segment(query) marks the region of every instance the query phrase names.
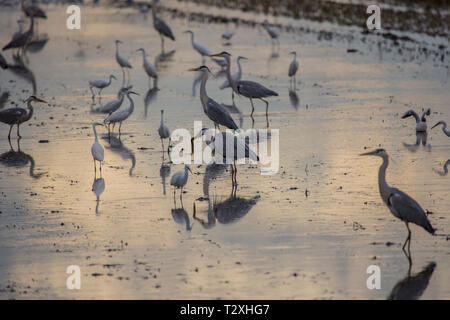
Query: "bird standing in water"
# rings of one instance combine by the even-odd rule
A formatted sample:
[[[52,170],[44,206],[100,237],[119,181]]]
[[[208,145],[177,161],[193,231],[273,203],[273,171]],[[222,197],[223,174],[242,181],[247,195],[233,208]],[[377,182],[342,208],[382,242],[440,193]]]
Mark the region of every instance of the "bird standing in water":
[[[159,34],[161,38],[161,44],[162,52],[164,52],[164,37],[167,37],[174,41],[175,41],[175,38],[169,26],[161,19],[156,16],[156,4],[158,0],[153,0],[152,5],[152,10],[153,24],[154,28]]]
[[[182,202],[182,195],[184,186],[187,184],[188,178],[188,171],[192,172],[189,165],[187,164],[186,163],[184,170],[181,170],[175,173],[172,177],[170,183],[174,188],[174,202],[175,200],[175,195],[176,189],[181,189],[180,194],[180,199]]]
[[[419,132],[426,132],[427,130],[426,116],[428,116],[431,114],[431,110],[429,108],[423,112],[422,117],[419,118],[418,114],[413,110],[412,109],[406,112],[402,117],[402,119],[408,118],[408,117],[412,116],[415,118],[416,122],[416,131]]]
[[[291,78],[291,82],[293,79],[294,87],[295,89],[295,85],[296,81],[295,76],[297,72],[299,64],[296,58],[296,51],[293,51],[289,54],[293,54],[293,60],[290,64],[288,72],[288,76]]]
[[[99,144],[96,128],[98,126],[103,126],[103,124],[94,121],[93,126],[92,124],[95,139],[93,144],[91,148],[91,153],[93,157],[94,163],[95,177],[96,175],[96,162],[97,160],[100,164],[100,176],[102,172],[102,165],[101,167],[102,162],[104,159],[104,149],[100,143]]]
[[[153,78],[154,80],[154,84],[155,84],[158,77],[157,71],[155,67],[155,66],[146,59],[146,53],[144,48],[141,48],[136,51],[141,51],[143,56],[143,67],[146,73],[149,77],[149,79]]]
[[[108,80],[105,80],[101,79],[97,80],[89,81],[90,89],[92,93],[92,99],[94,99],[95,95],[93,90],[92,88],[94,87],[98,89],[99,89],[98,95],[100,96],[102,90],[110,85],[112,80],[113,79],[117,80],[115,76],[111,74]]]
[[[115,41],[116,47],[116,55],[115,53],[117,63],[118,63],[122,70],[123,74],[123,84],[125,84],[125,73],[124,69],[128,70],[127,71],[128,77],[128,84],[130,80],[130,75],[129,71],[132,67],[128,60],[124,57],[119,54],[119,43],[123,43],[119,40],[117,40]]]
[[[31,119],[33,112],[33,107],[30,103],[34,101],[36,102],[47,103],[47,102],[34,96],[31,96],[25,101],[27,105],[27,109],[18,107],[10,108],[0,111],[0,122],[10,125],[10,128],[8,136],[8,140],[10,140],[11,131],[13,126],[17,124],[17,137],[21,138],[19,131],[19,125]]]
[[[164,144],[163,140],[168,138],[169,139],[169,143],[167,151],[169,155],[170,145],[170,131],[168,127],[164,122],[164,110],[161,110],[161,116],[160,127],[158,128],[158,132],[161,139],[163,153],[164,151]]]
[[[411,231],[409,227],[409,223],[413,223],[424,228],[425,230],[434,235],[435,230],[431,225],[424,210],[422,208],[415,200],[400,190],[389,186],[386,181],[386,170],[389,164],[389,158],[387,152],[383,149],[377,149],[373,151],[361,154],[361,156],[377,156],[382,158],[383,160],[382,164],[379,169],[378,180],[380,194],[383,201],[395,217],[405,222],[408,232],[408,236],[402,248],[404,250],[407,243],[408,243],[408,252],[410,252]]]

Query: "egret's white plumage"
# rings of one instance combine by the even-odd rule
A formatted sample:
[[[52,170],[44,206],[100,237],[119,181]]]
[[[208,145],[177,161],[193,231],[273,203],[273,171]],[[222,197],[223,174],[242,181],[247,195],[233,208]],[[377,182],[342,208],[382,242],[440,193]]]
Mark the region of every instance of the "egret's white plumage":
[[[181,199],[182,194],[182,190],[185,185],[187,184],[188,178],[188,171],[192,172],[189,165],[187,164],[186,163],[184,170],[181,170],[175,173],[172,177],[170,183],[174,188],[174,198],[175,196],[175,190],[177,189],[181,189],[180,197]]]
[[[146,56],[146,52],[144,48],[141,48],[136,51],[141,51],[143,56],[143,67],[147,75],[152,78],[156,79],[158,76],[157,71],[155,67],[152,63],[147,60]]]
[[[161,116],[160,125],[158,129],[159,137],[160,135],[163,150],[164,152],[164,146],[163,139],[165,139],[169,138],[169,147],[167,148],[170,148],[170,131],[168,127],[164,122],[164,110],[161,110]]]
[[[191,37],[191,43],[193,47],[202,57],[207,56],[208,56],[211,54],[209,50],[204,46],[194,41],[194,32],[190,30],[188,30],[183,33],[190,33]]]
[[[100,90],[98,94],[100,95],[102,90],[110,85],[113,79],[117,80],[115,76],[111,74],[108,79],[109,80],[105,80],[101,79],[89,81],[90,89],[92,93],[92,94],[94,98],[94,93],[92,88],[94,87]]]
[[[289,77],[295,77],[296,73],[297,73],[298,67],[299,66],[298,62],[296,58],[296,52],[294,51],[290,53],[293,54],[293,60],[290,64],[288,72]]]
[[[118,97],[108,102],[98,109],[99,112],[104,113],[112,114],[114,112],[119,109],[123,102],[125,94],[128,89],[126,88],[121,88],[118,93]]]
[[[97,133],[96,128],[98,125],[102,126],[103,124],[96,122],[94,122],[92,126],[95,138],[94,142],[91,148],[91,153],[93,157],[94,161],[94,165],[95,171],[96,173],[96,161],[100,162],[100,173],[101,171],[101,163],[104,159],[104,150],[102,146],[99,142]]]

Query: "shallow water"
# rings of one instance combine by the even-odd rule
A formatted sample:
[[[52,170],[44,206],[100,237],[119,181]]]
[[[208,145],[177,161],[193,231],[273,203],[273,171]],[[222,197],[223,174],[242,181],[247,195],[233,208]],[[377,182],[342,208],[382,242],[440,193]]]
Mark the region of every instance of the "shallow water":
[[[150,15],[147,20],[135,10],[82,7],[82,31],[71,31],[65,28],[65,7],[47,7],[49,19],[39,23],[39,30],[51,38],[41,52],[29,54],[29,67],[36,79],[37,95],[45,98],[50,105],[36,105],[34,118],[21,128],[20,153],[10,153],[6,125],[0,126],[0,172],[0,212],[0,298],[60,298],[69,299],[142,298],[197,299],[233,298],[261,299],[338,299],[357,298],[384,299],[408,273],[408,261],[401,249],[407,234],[405,226],[391,215],[379,196],[377,182],[379,159],[359,157],[359,152],[381,146],[388,151],[392,159],[387,176],[388,182],[411,195],[426,209],[434,213],[428,216],[440,235],[449,233],[449,175],[444,175],[443,165],[450,156],[449,139],[436,129],[428,132],[426,146],[417,145],[413,119],[399,119],[411,107],[418,111],[431,106],[429,125],[442,119],[449,121],[449,68],[417,53],[411,62],[395,52],[384,52],[360,42],[318,41],[315,34],[282,34],[280,50],[275,52],[263,29],[240,26],[231,46],[221,46],[220,34],[235,27],[218,24],[205,24],[166,17],[175,34],[177,42],[165,41],[166,52],[175,51],[168,60],[159,64],[159,89],[146,108],[144,103],[149,87],[138,48],[145,47],[152,62],[160,51],[160,40],[153,30]],[[217,179],[205,179],[205,165],[194,165],[183,195],[184,211],[174,207],[170,177],[183,165],[162,166],[161,144],[157,131],[162,107],[169,129],[185,128],[193,132],[193,120],[201,120],[209,127],[211,123],[202,112],[197,90],[194,98],[192,88],[196,74],[185,70],[202,65],[201,57],[191,49],[188,35],[181,33],[188,28],[196,31],[196,40],[214,51],[224,50],[250,58],[243,63],[243,78],[260,81],[281,95],[270,100],[269,123],[271,129],[280,129],[280,169],[278,174],[264,177],[256,166],[242,165],[238,168],[237,198],[231,198],[230,170],[219,172]],[[103,91],[102,104],[114,97],[121,84],[121,72],[114,58],[114,39],[122,39],[121,54],[130,58],[132,89],[138,93],[134,114],[123,124],[121,141],[113,136],[109,143],[104,128],[99,128],[105,150],[103,173],[105,187],[97,207],[96,195],[92,192],[94,171],[90,149],[93,140],[92,121],[103,121],[104,116],[92,112],[92,102],[87,80],[105,78],[112,72],[119,80]],[[419,273],[431,262],[437,263],[421,299],[450,299],[450,249],[445,236],[432,237],[419,227],[412,226],[412,273]],[[10,90],[11,100],[20,103],[32,92],[32,84],[8,71],[1,71],[0,77],[1,90]],[[296,83],[298,104],[292,107],[287,71],[292,50],[299,52],[300,70]],[[19,11],[9,9],[0,11],[1,43],[6,43],[14,30]],[[65,269],[70,265],[80,265],[82,275],[81,290],[67,290]],[[207,87],[209,95],[219,102],[231,103],[231,92],[217,89],[225,78],[210,79]],[[381,290],[369,290],[366,286],[368,265],[378,265],[381,270]],[[237,97],[236,102],[243,115],[242,128],[252,127],[250,101]],[[255,128],[266,128],[264,104],[255,102]],[[164,196],[161,175],[166,176],[167,192]],[[216,206],[216,218],[207,211],[214,202]],[[347,49],[356,47],[358,53],[347,53]],[[12,146],[17,152],[17,141],[13,138]],[[229,205],[238,208],[227,214]],[[217,66],[206,62],[216,72]]]

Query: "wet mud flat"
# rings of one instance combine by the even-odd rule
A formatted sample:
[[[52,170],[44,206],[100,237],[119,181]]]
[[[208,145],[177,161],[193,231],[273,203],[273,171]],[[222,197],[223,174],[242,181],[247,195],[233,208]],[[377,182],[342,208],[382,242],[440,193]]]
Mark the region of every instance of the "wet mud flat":
[[[407,229],[389,213],[379,197],[377,186],[378,160],[358,157],[362,151],[383,146],[394,160],[388,169],[388,182],[410,194],[430,212],[429,218],[440,233],[447,234],[450,227],[448,215],[450,179],[443,166],[450,156],[448,139],[435,129],[425,136],[416,136],[413,120],[399,118],[407,109],[433,108],[429,122],[449,118],[448,69],[440,57],[418,51],[418,45],[436,45],[431,36],[411,34],[414,38],[423,40],[403,51],[361,43],[351,27],[338,31],[347,35],[345,42],[335,36],[334,27],[319,23],[303,34],[282,33],[280,48],[274,48],[264,31],[248,23],[237,26],[166,15],[178,41],[165,43],[169,56],[159,66],[158,91],[149,86],[136,50],[145,46],[151,60],[160,55],[160,40],[147,19],[134,8],[82,7],[85,27],[79,34],[53,26],[65,25],[64,6],[45,6],[50,18],[38,27],[50,37],[42,51],[30,55],[28,68],[34,77],[23,78],[8,70],[0,74],[1,89],[11,95],[5,106],[20,104],[34,90],[50,104],[37,106],[32,120],[23,129],[21,142],[0,139],[0,194],[0,297],[4,299],[51,298],[71,299],[138,298],[188,299],[253,298],[306,299],[360,298],[385,299],[401,291],[402,283],[415,280],[424,286],[420,299],[449,298],[450,242],[444,237],[433,237],[413,225],[412,268],[401,250]],[[281,94],[270,101],[269,128],[280,129],[280,166],[278,174],[264,177],[255,165],[238,166],[238,188],[233,196],[229,168],[195,165],[183,195],[183,204],[174,201],[168,181],[183,166],[171,164],[163,156],[158,130],[160,109],[164,108],[168,127],[192,129],[194,119],[210,125],[200,106],[196,75],[185,71],[203,63],[182,32],[187,29],[195,30],[198,41],[215,51],[225,50],[250,57],[243,67],[244,77],[263,83]],[[93,141],[92,122],[104,120],[94,110],[114,97],[121,84],[121,72],[114,59],[114,41],[117,37],[124,42],[120,53],[130,58],[133,90],[139,93],[134,114],[123,124],[121,139],[100,129],[100,142],[104,145],[103,188],[98,189],[89,148]],[[103,92],[102,101],[93,101],[86,81],[112,74],[120,79]],[[298,50],[301,67],[296,90],[291,90],[286,74],[291,50]],[[16,12],[1,12],[1,43],[6,42],[15,29]],[[225,78],[218,77],[207,82],[208,93],[218,101],[230,104],[231,92],[217,89]],[[245,129],[252,126],[249,101],[238,97],[235,102],[241,113],[232,115]],[[66,289],[67,266],[79,265],[82,273],[81,291]],[[381,290],[367,290],[367,266],[380,265],[382,276]],[[254,128],[266,128],[264,106],[256,103]],[[235,28],[239,32],[230,46],[222,46],[220,35]],[[250,21],[261,21],[259,14],[227,12],[222,13]],[[8,126],[0,126],[0,136],[6,137]],[[332,32],[331,38],[317,36]],[[219,69],[207,60],[215,73]]]

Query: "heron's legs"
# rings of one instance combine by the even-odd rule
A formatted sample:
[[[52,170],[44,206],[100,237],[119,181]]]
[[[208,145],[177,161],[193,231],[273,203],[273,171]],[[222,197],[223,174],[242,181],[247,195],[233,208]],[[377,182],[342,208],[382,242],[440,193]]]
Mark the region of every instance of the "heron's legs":
[[[169,142],[167,150],[167,152],[170,159],[170,155],[171,143],[171,139],[169,136]]]
[[[127,87],[130,83],[130,73],[129,68],[125,69],[127,70]]]
[[[253,117],[254,109],[254,107],[253,102],[251,97],[250,99],[252,108],[251,117]]]
[[[92,94],[92,98],[94,101],[95,96],[92,86],[90,86],[90,89]]]
[[[123,79],[122,83],[124,87],[125,83],[125,72],[123,67],[121,68],[122,70],[123,76],[122,80]]]
[[[266,118],[267,128],[269,127],[268,112],[268,108],[269,104],[267,100],[261,98],[260,100],[261,100],[266,103]]]
[[[121,128],[122,122],[120,122],[119,127],[119,138],[120,140],[121,132]]]
[[[10,128],[8,136],[8,140],[10,141],[10,138],[13,125],[10,125]]]
[[[408,255],[406,251],[405,252],[405,247],[408,242],[408,252],[410,252],[410,247],[411,235],[411,231],[409,227],[408,222],[405,222],[406,226],[408,230],[408,236],[402,248],[402,249],[405,253],[406,254]]]
[[[164,54],[164,38],[162,34],[160,34],[161,40],[162,51]]]
[[[21,137],[19,130],[20,124],[17,124],[17,135],[20,139]]]
[[[161,138],[162,148],[163,154],[164,152],[164,145],[163,138]]]

